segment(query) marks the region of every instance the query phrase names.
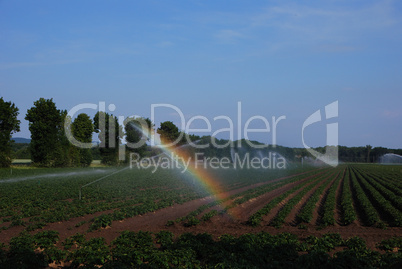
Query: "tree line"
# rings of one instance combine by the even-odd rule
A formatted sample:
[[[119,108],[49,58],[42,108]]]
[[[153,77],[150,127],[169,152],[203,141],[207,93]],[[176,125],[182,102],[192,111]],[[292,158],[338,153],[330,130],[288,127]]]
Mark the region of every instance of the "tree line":
[[[66,111],[58,109],[53,99],[39,98],[26,113],[25,118],[29,123],[29,128],[31,135],[31,142],[27,148],[13,144],[12,135],[20,130],[20,122],[17,118],[20,110],[11,102],[5,102],[1,96],[0,103],[0,128],[1,132],[0,141],[0,167],[8,167],[12,164],[13,150],[23,156],[28,156],[34,165],[44,167],[68,167],[89,166],[93,160],[94,155],[100,158],[102,164],[111,165],[117,165],[122,162],[119,157],[119,147],[124,146],[125,158],[121,158],[127,162],[130,153],[137,152],[140,156],[151,155],[158,151],[147,146],[150,135],[154,130],[154,125],[149,118],[137,117],[128,117],[123,121],[124,128],[120,125],[116,116],[102,111],[97,112],[93,118],[84,113],[79,114],[73,121]],[[181,138],[177,145],[185,144],[185,137],[171,121],[161,122],[161,126],[157,130],[162,140],[169,143]],[[99,134],[99,145],[93,145],[92,136],[94,132]],[[198,136],[185,134],[191,139],[196,140]],[[122,138],[125,138],[126,144],[122,145]],[[71,136],[75,142],[71,143]]]
[[[141,129],[132,128],[137,125],[141,128],[144,128],[140,123],[145,122],[148,128],[153,128],[150,119],[136,118],[127,119],[126,133],[123,135],[122,128],[118,122],[117,117],[104,112],[97,112],[92,120],[87,114],[81,113],[73,120],[67,115],[67,111],[58,109],[52,99],[47,99],[41,98],[34,102],[34,106],[27,111],[25,118],[29,123],[29,128],[31,135],[31,141],[28,148],[23,154],[28,154],[34,165],[45,167],[89,166],[93,159],[94,150],[92,148],[92,137],[93,132],[99,133],[99,152],[102,164],[115,165],[119,163],[118,153],[118,149],[121,144],[121,140],[126,134],[126,141],[132,143],[138,143],[143,137]],[[16,118],[19,114],[19,109],[11,102],[6,102],[1,96],[0,101],[0,167],[9,167],[12,162],[12,154],[13,144],[12,135],[20,130],[20,121]],[[143,145],[137,148],[128,150],[128,152],[136,151],[143,156],[147,146],[144,142]],[[85,148],[71,143],[67,134],[70,133],[77,143],[85,143],[90,146]]]
[[[95,157],[100,159],[102,164],[115,165],[120,164],[119,155],[119,147],[125,147],[125,161],[129,160],[129,154],[134,152],[142,156],[151,156],[160,153],[158,149],[147,145],[150,135],[154,130],[154,125],[149,118],[138,117],[134,118],[130,117],[125,119],[123,123],[124,127],[119,124],[117,117],[101,111],[96,113],[92,119],[86,113],[81,113],[73,120],[67,115],[67,111],[58,109],[52,99],[39,98],[27,112],[25,118],[29,123],[29,128],[31,135],[31,141],[27,149],[13,144],[12,135],[20,131],[20,122],[17,118],[19,110],[14,103],[5,101],[1,96],[0,101],[0,167],[9,167],[12,162],[13,153],[18,152],[23,156],[29,156],[34,165],[45,167],[56,167],[89,166]],[[230,149],[233,145],[236,149],[237,142],[208,136],[201,137],[196,135],[183,133],[172,121],[166,121],[161,123],[157,131],[164,144],[175,142],[174,146],[178,147],[190,142],[196,142],[201,145],[209,145],[202,148],[186,147],[189,156],[202,152],[205,157],[231,157]],[[364,147],[348,147],[338,146],[339,160],[345,162],[378,162],[381,156],[387,153],[393,153],[402,155],[402,149],[390,149],[368,145]],[[305,157],[312,157],[305,148],[293,148],[269,145],[267,149],[277,152],[290,161],[299,161]],[[93,132],[99,133],[99,146],[91,145]],[[71,143],[67,134],[71,135],[78,143],[86,143],[87,147],[81,147]],[[249,144],[242,140],[244,150],[254,150]],[[220,148],[213,147],[212,139],[215,145],[231,145]],[[324,153],[326,147],[318,147],[317,151]],[[125,136],[126,145],[122,145],[122,140]],[[253,144],[263,145],[253,140]]]

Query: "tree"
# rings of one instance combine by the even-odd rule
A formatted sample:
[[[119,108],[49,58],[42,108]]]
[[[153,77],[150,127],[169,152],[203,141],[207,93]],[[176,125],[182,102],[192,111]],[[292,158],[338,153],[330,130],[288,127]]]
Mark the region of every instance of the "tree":
[[[69,124],[68,126],[70,126],[71,122],[71,117],[69,116],[68,115],[66,110],[61,110],[60,113],[60,122],[57,126],[57,141],[55,145],[54,159],[53,166],[59,167],[63,167],[67,166],[76,165],[78,165],[72,162],[72,151],[73,147],[70,143],[66,135],[64,122],[65,123],[66,120]]]
[[[101,163],[111,165],[116,165],[118,162],[118,148],[120,144],[120,140],[122,132],[121,128],[118,123],[117,117],[101,111],[102,112],[97,112],[93,119],[94,123],[94,131],[99,134],[99,138],[101,142],[100,145]]]
[[[11,164],[11,145],[13,141],[11,138],[13,133],[20,131],[20,122],[17,118],[19,109],[15,105],[14,103],[9,102],[5,102],[1,96],[0,101],[0,167],[9,167]]]
[[[42,166],[57,166],[56,158],[60,160],[61,147],[60,149],[60,134],[62,123],[62,119],[63,117],[61,111],[57,109],[53,99],[47,99],[41,98],[34,102],[34,106],[28,110],[25,118],[29,123],[29,129],[31,133],[31,143],[30,148],[32,160],[35,164]]]
[[[130,117],[125,120],[125,127],[126,137],[128,152],[135,152],[144,157],[147,147],[146,141],[148,141],[153,130],[154,125],[149,118],[141,118],[143,117],[136,118]]]
[[[370,160],[370,153],[372,149],[372,146],[370,145],[366,145],[367,157],[367,161],[369,164]]]
[[[165,144],[169,144],[173,143],[177,144],[181,142],[178,140],[181,134],[179,131],[178,127],[172,122],[170,121],[164,121],[166,122],[162,122],[160,126],[157,130],[157,133],[160,134],[160,138],[163,143]]]
[[[92,134],[94,130],[92,122],[89,116],[84,113],[80,113],[74,121],[71,126],[73,135],[79,142],[88,143],[92,143]],[[78,159],[74,162],[81,166],[89,166],[92,162],[92,154],[91,149],[87,148],[80,148],[75,150],[79,151],[78,152]]]

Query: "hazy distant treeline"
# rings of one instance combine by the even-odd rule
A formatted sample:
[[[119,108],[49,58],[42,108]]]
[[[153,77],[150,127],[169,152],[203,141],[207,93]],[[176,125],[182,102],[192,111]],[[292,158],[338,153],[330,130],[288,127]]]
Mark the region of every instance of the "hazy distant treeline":
[[[29,123],[31,138],[30,143],[12,143],[11,135],[19,131],[20,120],[16,120],[20,110],[11,102],[7,102],[0,98],[0,167],[8,167],[13,159],[31,159],[35,165],[47,167],[89,166],[93,159],[99,159],[103,164],[114,165],[122,163],[119,159],[118,152],[124,138],[126,142],[133,144],[139,144],[143,146],[132,148],[126,145],[126,157],[124,162],[128,162],[130,153],[134,152],[142,156],[154,156],[162,152],[157,148],[148,146],[147,142],[150,133],[154,132],[154,125],[149,118],[138,117],[134,118],[126,118],[122,127],[118,122],[117,117],[104,112],[97,112],[92,120],[85,112],[80,114],[73,120],[67,115],[67,111],[58,109],[52,99],[41,98],[34,102],[34,106],[28,109],[25,118]],[[261,149],[257,149],[252,145],[264,145],[256,141],[251,142],[246,140],[232,141],[206,136],[200,137],[193,134],[186,134],[170,121],[164,121],[156,131],[163,142],[168,143],[179,141],[175,146],[187,151],[189,157],[197,153],[202,153],[204,157],[231,158],[233,151],[242,152],[249,152],[256,155],[262,156],[268,152],[275,152],[286,158],[287,161],[298,162],[307,157],[314,159],[305,148],[294,148],[269,145]],[[389,149],[367,145],[363,147],[351,147],[339,146],[339,161],[344,162],[378,162],[385,153],[393,153],[402,155],[402,149]],[[92,136],[94,132],[99,133],[100,147],[84,148],[73,145],[67,135],[68,131],[80,143],[92,143]],[[185,146],[190,140],[200,145],[208,145],[202,148]],[[325,153],[325,146],[314,149],[319,152]],[[224,145],[222,148],[213,145]]]
[[[382,147],[378,147],[372,148],[369,153],[367,147],[353,147],[339,146],[339,160],[342,162],[365,162],[376,163],[380,161],[381,156],[388,153],[394,153],[402,156],[402,149],[390,149]],[[308,156],[312,157],[305,148],[293,148],[281,146],[269,146],[264,150],[272,150],[284,156],[288,161],[299,162],[301,157]],[[12,155],[13,159],[31,159],[29,148],[29,143],[12,143]],[[223,149],[219,149],[212,147],[198,150],[193,148],[193,152],[202,152],[205,157],[226,157],[230,158],[230,147]],[[154,156],[160,154],[162,151],[156,147],[147,146],[144,155],[149,156]],[[101,155],[99,147],[95,147],[90,150],[94,160],[101,160]],[[325,152],[325,147],[315,149],[321,152]],[[222,140],[218,143],[226,144],[228,140]],[[207,139],[210,137],[204,137],[201,139]]]

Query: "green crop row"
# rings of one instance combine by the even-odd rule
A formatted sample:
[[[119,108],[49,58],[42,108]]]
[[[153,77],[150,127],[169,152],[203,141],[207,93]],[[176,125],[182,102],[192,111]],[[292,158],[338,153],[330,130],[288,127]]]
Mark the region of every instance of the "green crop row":
[[[402,261],[402,254],[392,252],[401,246],[401,237],[395,237],[378,243],[377,248],[386,251],[382,253],[367,248],[366,242],[358,237],[343,239],[339,234],[333,233],[324,234],[320,237],[310,236],[304,239],[300,239],[295,235],[287,233],[272,235],[265,232],[254,234],[245,234],[238,237],[230,235],[223,235],[216,240],[209,233],[197,234],[185,233],[174,239],[173,233],[166,231],[161,231],[157,233],[124,231],[108,245],[103,237],[86,239],[84,235],[79,234],[69,237],[60,243],[59,234],[54,231],[46,231],[33,235],[25,233],[11,239],[9,245],[0,244],[0,268],[49,268],[49,264],[60,267],[68,263],[68,268],[227,268],[373,268],[399,268]],[[331,257],[327,252],[332,252]]]
[[[188,220],[192,220],[204,211],[214,206],[222,204],[229,200],[234,200],[230,205],[226,206],[223,210],[223,212],[227,212],[227,210],[245,202],[249,201],[249,200],[262,195],[266,193],[281,187],[287,184],[295,182],[307,177],[323,173],[322,171],[316,170],[314,171],[310,171],[301,175],[290,176],[289,178],[284,179],[279,182],[268,184],[239,193],[220,200],[211,202],[203,205],[191,212],[187,215],[179,218],[174,221],[168,221],[169,226],[174,222],[180,222],[185,221],[184,224],[188,223]]]
[[[248,190],[248,191],[237,194],[230,197],[230,199],[235,199],[230,205],[225,208],[225,210],[227,210],[248,201],[252,199],[279,188],[290,183],[293,183],[298,181],[307,177],[319,175],[325,172],[321,171],[317,170],[319,171],[314,171],[306,173],[302,175],[292,176],[270,185]]]
[[[369,184],[369,183],[361,174],[357,172],[358,173],[357,175],[360,181],[372,198],[379,206],[381,210],[382,210],[392,218],[393,225],[400,227],[402,226],[402,215],[401,211],[395,208],[390,201],[385,198],[384,197],[376,188]]]
[[[355,172],[352,169],[351,174],[351,181],[353,189],[354,189],[357,200],[357,202],[362,210],[366,219],[368,225],[371,226],[377,225],[378,226],[384,226],[384,223],[381,221],[377,211],[376,210],[363,190],[360,184],[358,183]]]
[[[261,209],[249,217],[248,223],[252,226],[258,226],[261,222],[264,216],[268,214],[274,207],[291,194],[307,185],[308,184],[315,181],[320,180],[318,179],[322,177],[322,174],[321,177],[317,178],[318,177],[313,177],[311,178],[305,182],[297,185],[292,188],[284,193],[278,196],[273,199]]]
[[[343,170],[343,171],[339,173],[336,179],[330,188],[329,188],[326,199],[323,205],[323,211],[321,221],[321,225],[326,226],[330,225],[334,225],[335,223],[334,213],[336,205],[336,191],[342,178],[344,178],[345,170]]]
[[[271,222],[270,225],[279,228],[283,225],[284,222],[286,217],[288,216],[291,211],[308,192],[313,189],[319,184],[322,184],[316,189],[320,189],[319,194],[321,194],[323,190],[326,186],[332,179],[333,174],[331,173],[330,175],[322,176],[316,181],[314,181],[318,184],[310,184],[303,188],[301,191],[288,201]],[[320,183],[319,182],[319,181],[324,181]]]
[[[343,188],[341,200],[341,206],[343,215],[343,219],[342,220],[344,225],[346,225],[350,224],[357,219],[356,214],[353,204],[352,194],[350,188],[350,168],[347,168],[343,182]]]
[[[402,210],[402,197],[401,197],[397,195],[386,187],[389,184],[382,185],[369,174],[363,172],[359,170],[360,175],[364,178],[379,192],[386,198],[394,204],[397,209]]]
[[[298,223],[299,222],[310,223],[311,220],[313,216],[313,211],[316,207],[317,202],[318,202],[320,197],[323,193],[324,190],[327,186],[333,179],[330,175],[327,180],[317,188],[307,201],[303,207],[300,212],[296,217]]]

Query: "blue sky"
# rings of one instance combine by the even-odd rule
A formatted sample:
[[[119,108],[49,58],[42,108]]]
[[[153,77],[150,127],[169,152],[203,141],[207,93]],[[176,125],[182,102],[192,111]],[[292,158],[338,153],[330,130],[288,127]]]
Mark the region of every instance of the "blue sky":
[[[315,124],[305,131],[306,142],[311,146],[325,146],[326,123],[339,122],[339,144],[349,146],[362,146],[367,145],[402,148],[402,3],[398,1],[340,1],[0,1],[0,94],[5,100],[14,102],[20,108],[21,132],[13,136],[29,137],[28,124],[24,119],[26,112],[39,97],[53,98],[59,108],[68,110],[81,103],[97,103],[101,101],[117,106],[113,114],[124,116],[137,115],[151,117],[151,104],[166,103],[179,107],[187,121],[194,116],[201,115],[211,121],[212,131],[228,127],[225,121],[213,120],[216,116],[225,115],[233,119],[235,131],[233,139],[237,139],[237,102],[242,104],[242,127],[250,116],[261,115],[271,123],[271,117],[287,116],[277,127],[277,144],[302,147],[301,131],[303,123],[312,113],[335,101],[339,101],[339,114],[337,118]],[[154,112],[157,127],[161,121],[170,120],[180,125],[180,118],[173,110],[159,109]],[[272,133],[252,133],[249,138],[268,143],[272,142]],[[206,122],[194,120],[191,128],[204,128]],[[250,126],[260,129],[263,122],[256,120]],[[228,133],[222,132],[219,138],[229,138]],[[82,111],[92,115],[95,111]]]

